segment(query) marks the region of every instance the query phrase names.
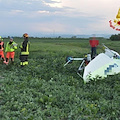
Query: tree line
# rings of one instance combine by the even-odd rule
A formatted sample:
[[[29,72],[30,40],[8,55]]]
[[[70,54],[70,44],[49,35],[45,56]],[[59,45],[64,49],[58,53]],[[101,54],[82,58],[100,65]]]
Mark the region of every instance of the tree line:
[[[116,35],[115,33],[115,35],[111,35],[110,40],[115,41],[120,41],[120,34]]]

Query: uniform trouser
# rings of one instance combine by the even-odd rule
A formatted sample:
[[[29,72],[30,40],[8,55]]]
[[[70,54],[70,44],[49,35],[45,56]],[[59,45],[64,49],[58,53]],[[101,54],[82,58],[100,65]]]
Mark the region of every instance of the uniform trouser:
[[[0,51],[0,58],[4,61],[5,61],[4,52],[2,51]]]
[[[9,62],[9,58],[11,58],[11,61],[14,62],[15,51],[14,53],[14,51],[12,52],[7,52],[6,57],[6,62]]]
[[[23,66],[28,65],[28,55],[20,55],[20,65]]]
[[[91,58],[93,59],[96,55],[96,47],[92,47],[91,50]]]

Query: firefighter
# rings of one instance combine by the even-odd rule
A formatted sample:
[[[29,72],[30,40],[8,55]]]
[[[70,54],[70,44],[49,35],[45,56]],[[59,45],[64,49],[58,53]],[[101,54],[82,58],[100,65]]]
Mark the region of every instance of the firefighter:
[[[5,62],[4,51],[3,52],[4,48],[4,43],[2,38],[1,37],[0,35],[0,61],[1,59],[4,63]]]
[[[28,61],[29,49],[29,42],[28,37],[29,37],[27,33],[26,33],[24,34],[23,35],[24,41],[23,41],[21,46],[20,47],[21,51],[20,56],[20,63],[21,67],[25,67],[23,66],[28,65]]]
[[[4,62],[7,66],[9,62],[9,58],[10,58],[12,63],[14,63],[15,50],[17,49],[17,44],[13,41],[13,37],[12,39],[11,37],[9,42],[7,42],[5,51],[6,53],[6,62]]]

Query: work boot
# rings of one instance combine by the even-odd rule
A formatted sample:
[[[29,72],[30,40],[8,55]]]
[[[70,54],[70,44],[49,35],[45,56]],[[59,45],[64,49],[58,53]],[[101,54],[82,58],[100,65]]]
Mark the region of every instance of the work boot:
[[[22,68],[25,66],[21,65],[21,69]]]
[[[8,62],[4,61],[2,62],[5,63],[7,66],[8,64]]]

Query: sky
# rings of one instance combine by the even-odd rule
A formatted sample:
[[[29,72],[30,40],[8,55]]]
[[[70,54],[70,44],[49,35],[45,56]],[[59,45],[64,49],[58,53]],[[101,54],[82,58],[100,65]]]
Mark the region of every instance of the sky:
[[[72,34],[76,35],[99,34],[116,34],[120,33],[120,32],[116,31],[109,26],[109,20],[113,20],[115,19],[117,14],[120,7],[120,0],[0,0],[0,16],[1,14],[0,21],[0,35],[7,36],[21,36],[24,34],[22,33],[27,33],[31,36],[38,37],[43,34]]]

